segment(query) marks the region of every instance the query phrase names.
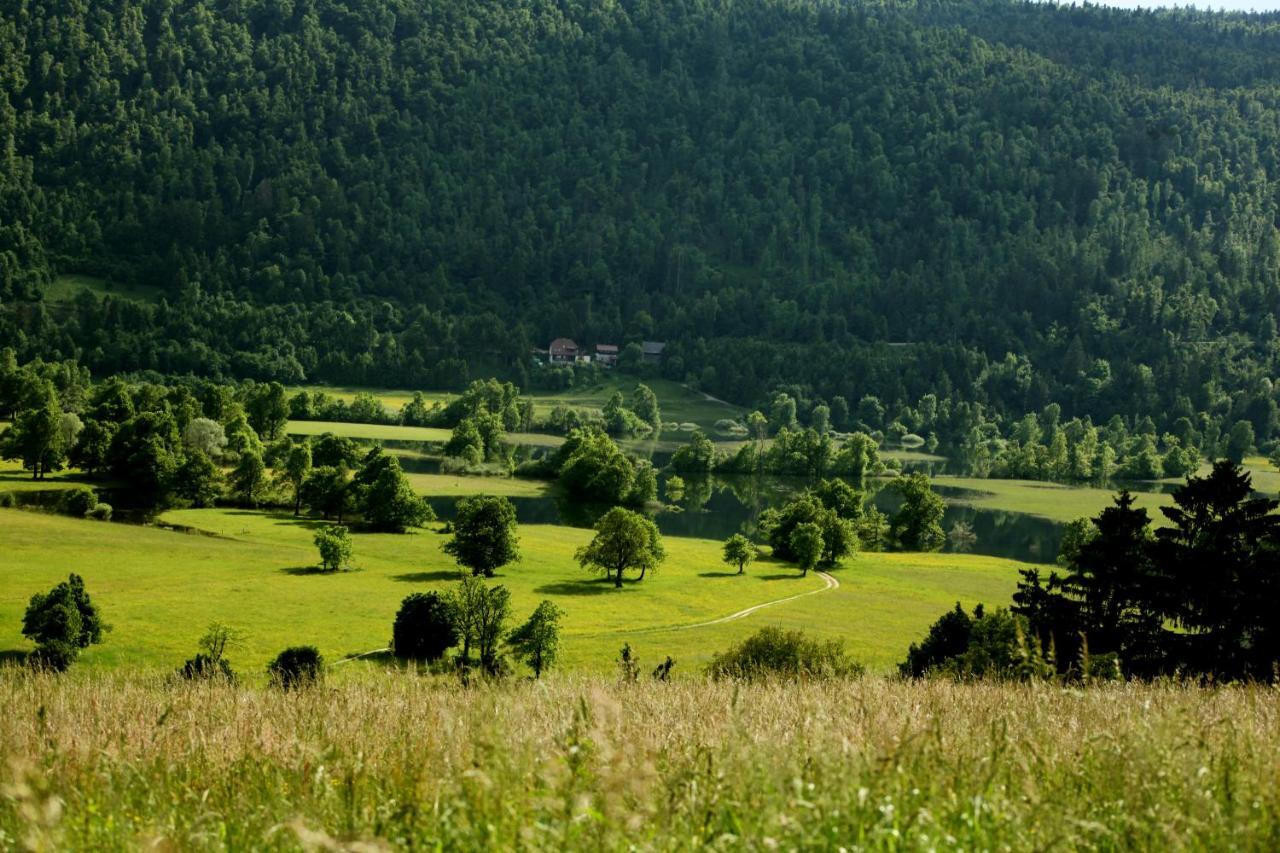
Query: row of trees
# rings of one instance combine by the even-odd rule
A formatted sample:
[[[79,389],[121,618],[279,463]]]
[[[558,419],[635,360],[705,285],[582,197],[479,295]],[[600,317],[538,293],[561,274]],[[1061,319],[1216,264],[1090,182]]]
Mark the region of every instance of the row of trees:
[[[1060,676],[1083,679],[1185,675],[1208,679],[1273,681],[1280,670],[1280,635],[1275,618],[1280,598],[1280,501],[1254,495],[1249,475],[1229,460],[1222,460],[1205,477],[1190,477],[1172,494],[1172,506],[1161,508],[1166,524],[1153,529],[1150,516],[1126,490],[1094,518],[1073,522],[1064,540],[1060,560],[1064,573],[1024,569],[1011,607],[988,614],[980,608],[971,616],[958,605],[934,625],[923,643],[913,647],[901,670],[914,676],[937,670],[965,676]]]
[[[226,500],[250,507],[287,501],[298,514],[304,504],[325,517],[340,520],[353,513],[374,529],[400,532],[434,518],[430,506],[415,494],[395,456],[376,448],[363,453],[353,441],[328,434],[296,443],[283,434],[290,406],[284,388],[277,383],[231,386],[205,382],[182,384],[130,383],[116,377],[93,386],[86,374],[70,366],[35,362],[19,367],[9,351],[0,358],[0,408],[13,413],[13,425],[0,436],[0,457],[19,460],[36,480],[71,466],[107,483],[134,505],[156,508],[180,503],[202,508]]]

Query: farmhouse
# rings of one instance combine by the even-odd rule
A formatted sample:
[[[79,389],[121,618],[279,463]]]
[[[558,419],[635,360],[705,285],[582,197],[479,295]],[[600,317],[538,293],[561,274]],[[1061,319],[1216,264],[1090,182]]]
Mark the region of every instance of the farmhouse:
[[[595,360],[599,363],[607,367],[612,367],[616,366],[619,354],[619,346],[611,344],[597,344],[595,348]]]
[[[659,342],[645,341],[641,344],[643,360],[647,362],[660,362],[666,346],[666,342]]]
[[[550,343],[549,350],[549,359],[552,364],[571,364],[578,360],[578,346],[573,340],[566,338],[557,338]]]

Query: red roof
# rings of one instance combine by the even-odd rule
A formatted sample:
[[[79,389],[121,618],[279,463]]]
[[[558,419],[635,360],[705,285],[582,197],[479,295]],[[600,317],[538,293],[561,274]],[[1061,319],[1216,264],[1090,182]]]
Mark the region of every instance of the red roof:
[[[578,348],[576,343],[572,340],[567,338],[559,338],[552,341],[549,348],[550,354],[561,354],[576,353]]]
[[[596,344],[596,351],[600,353],[613,354],[617,354],[619,350],[618,346],[610,344]]]

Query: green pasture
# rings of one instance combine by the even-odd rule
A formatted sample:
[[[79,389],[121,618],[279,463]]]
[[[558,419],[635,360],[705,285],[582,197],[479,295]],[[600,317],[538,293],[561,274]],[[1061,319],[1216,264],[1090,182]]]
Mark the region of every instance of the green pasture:
[[[726,418],[735,419],[747,413],[745,409],[713,398],[675,382],[663,379],[643,380],[657,394],[663,422],[695,423],[710,435],[714,435],[715,422]],[[532,392],[529,396],[534,400],[536,411],[542,416],[558,405],[564,405],[574,408],[597,410],[602,408],[614,391],[621,391],[627,399],[642,380],[618,374],[613,374],[598,385],[556,393]]]
[[[1048,482],[950,476],[936,476],[931,481],[937,486],[970,490],[975,494],[958,496],[946,495],[947,502],[978,508],[1028,514],[1063,523],[1082,517],[1092,517],[1113,502],[1118,490],[1084,486],[1071,486]],[[1146,492],[1134,492],[1139,507],[1145,507],[1154,520],[1163,519],[1158,507],[1172,505],[1171,495]]]
[[[560,392],[528,392],[525,396],[534,402],[536,417],[543,419],[559,404],[572,408],[600,411],[614,391],[620,391],[629,399],[636,386],[642,381],[655,391],[664,422],[695,423],[710,435],[714,435],[714,426],[717,420],[739,417],[746,413],[744,409],[709,397],[673,381],[662,379],[643,380],[615,373],[596,384]],[[333,397],[349,402],[359,393],[371,394],[390,410],[396,412],[413,397],[414,392],[401,389],[385,389],[316,385],[293,387],[290,392],[301,390],[326,393]],[[426,401],[446,403],[459,396],[453,392],[422,391]],[[669,437],[678,437],[678,432]]]
[[[10,492],[40,491],[70,488],[82,484],[95,485],[84,478],[79,472],[66,470],[49,474],[42,480],[33,480],[30,472],[24,469],[19,460],[0,460],[0,493]],[[1,433],[6,425],[0,425]]]
[[[417,494],[428,497],[460,497],[482,493],[510,497],[546,497],[553,487],[546,481],[503,476],[482,476],[407,472],[406,477]]]
[[[431,442],[442,443],[449,441],[453,431],[441,428],[325,421],[304,421],[290,420],[286,429],[289,435],[304,436],[315,436],[327,433],[350,438],[383,441]],[[563,437],[539,433],[516,433],[507,433],[508,443],[544,447],[558,447],[564,442]]]
[[[141,302],[154,302],[159,298],[160,292],[157,288],[136,284],[126,284],[86,275],[69,274],[58,276],[43,289],[44,300],[52,303],[69,302],[81,293],[87,292],[99,298],[110,296]]]
[[[81,660],[85,667],[161,669],[178,666],[191,653],[206,624],[216,620],[238,626],[248,637],[234,659],[245,673],[257,674],[273,654],[289,644],[315,643],[330,661],[386,646],[398,602],[410,592],[446,588],[456,579],[456,567],[440,547],[446,539],[433,528],[405,535],[355,533],[355,571],[326,575],[313,573],[317,558],[311,540],[316,522],[279,514],[224,509],[170,511],[162,521],[204,533],[96,522],[32,512],[0,509],[0,652],[31,648],[20,634],[21,615],[30,596],[79,571],[113,628],[104,644],[88,649]],[[1015,587],[1019,563],[970,555],[863,554],[833,571],[841,587],[766,608],[739,620],[706,627],[691,627],[756,605],[823,588],[827,582],[813,573],[803,579],[793,567],[761,559],[742,577],[733,576],[720,559],[720,542],[667,538],[668,558],[655,575],[619,590],[579,569],[572,552],[589,539],[591,531],[555,526],[523,526],[520,531],[523,560],[495,579],[512,589],[515,617],[523,618],[545,597],[565,609],[564,661],[567,669],[609,671],[622,643],[630,642],[646,663],[672,655],[686,672],[699,668],[717,650],[766,624],[801,626],[812,635],[844,639],[855,657],[878,669],[891,667],[939,614],[955,602],[1004,604]],[[355,675],[380,663],[347,663],[338,671]]]

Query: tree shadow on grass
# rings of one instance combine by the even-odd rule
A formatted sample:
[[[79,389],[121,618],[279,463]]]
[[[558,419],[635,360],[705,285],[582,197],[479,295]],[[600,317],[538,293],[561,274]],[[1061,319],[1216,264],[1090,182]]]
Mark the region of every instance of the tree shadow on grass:
[[[336,663],[368,662],[372,664],[387,666],[402,666],[403,662],[387,649],[373,652],[354,652],[337,659]]]
[[[735,571],[709,571],[699,573],[697,577],[710,578],[738,577],[738,573]]]
[[[0,650],[0,667],[9,666],[21,666],[27,663],[31,651],[19,649],[8,649],[4,650]]]
[[[295,576],[326,575],[335,575],[349,574],[357,570],[356,569],[334,570],[326,570],[319,566],[309,566],[287,567],[279,569],[280,572],[288,575]]]
[[[428,583],[440,581],[458,580],[464,575],[459,569],[453,569],[400,574],[391,576],[391,580],[406,583]]]
[[[576,581],[565,581],[547,584],[535,588],[534,592],[543,594],[583,596],[605,594],[615,591],[614,580],[605,578]],[[624,580],[624,584],[629,585],[637,582]]]
[[[756,575],[756,577],[762,580],[802,580],[807,577],[800,574],[798,570],[794,572],[784,573],[778,573],[763,575]]]
[[[256,510],[240,508],[225,511],[225,515],[264,518],[268,519],[276,524],[290,526],[296,526],[311,530],[337,524],[337,522],[320,518],[305,516],[295,516],[291,513],[268,510]]]

